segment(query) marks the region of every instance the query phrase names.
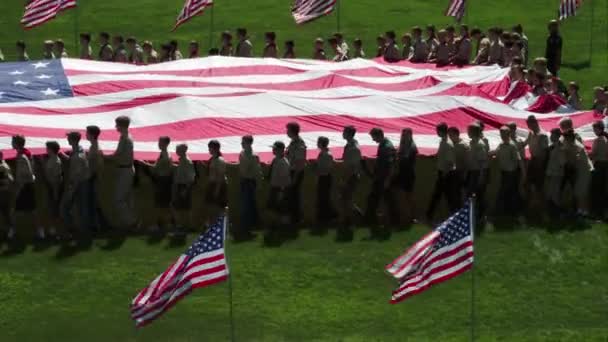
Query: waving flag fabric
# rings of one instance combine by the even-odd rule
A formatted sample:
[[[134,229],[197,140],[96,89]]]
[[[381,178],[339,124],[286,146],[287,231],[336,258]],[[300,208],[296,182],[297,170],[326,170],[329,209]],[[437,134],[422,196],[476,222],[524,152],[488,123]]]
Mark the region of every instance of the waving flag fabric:
[[[360,132],[357,137],[365,156],[375,156],[376,146],[367,133],[372,127],[379,127],[398,145],[401,129],[411,127],[421,153],[428,155],[435,153],[439,141],[435,133],[435,123],[444,121],[463,130],[474,120],[482,120],[486,125],[486,135],[493,147],[500,143],[498,129],[503,124],[512,120],[524,129],[529,107],[539,100],[516,86],[509,86],[508,70],[493,66],[477,66],[465,68],[437,68],[433,65],[404,62],[389,64],[380,61],[357,59],[339,63],[319,61],[221,57],[217,56],[144,66],[73,59],[14,63],[0,63],[0,147],[8,158],[12,156],[10,135],[21,134],[27,137],[27,146],[36,154],[43,154],[46,140],[57,140],[65,147],[65,131],[76,130],[83,132],[87,124],[101,127],[100,146],[108,154],[116,148],[119,136],[115,129],[114,119],[120,115],[130,116],[136,159],[154,160],[158,155],[157,136],[166,135],[172,137],[172,146],[187,142],[192,160],[208,159],[207,143],[212,139],[219,139],[226,161],[238,161],[241,136],[247,134],[255,135],[254,149],[266,163],[272,159],[271,145],[276,140],[288,141],[284,126],[291,121],[300,122],[303,139],[309,147],[309,158],[316,158],[316,138],[321,135],[328,136],[334,155],[339,155],[344,142],[341,136],[343,125],[354,125]],[[542,109],[548,114],[538,114],[541,127],[546,130],[555,127],[564,113],[569,113],[580,135],[589,141],[595,138],[591,125],[597,118],[593,112],[575,112],[555,102],[547,102]],[[518,96],[508,96],[516,90]]]
[[[425,236],[401,256],[386,267],[387,271],[400,281],[400,287],[393,292],[391,303],[397,303],[407,298],[424,291],[434,285],[448,280],[470,269],[473,265],[474,252],[473,247],[472,205],[469,201],[466,206],[454,214],[434,230]]]
[[[561,0],[559,9],[558,13],[560,21],[561,20],[563,20],[567,18],[572,16],[576,16],[577,9],[580,7],[582,0]]]
[[[206,8],[213,5],[213,0],[187,0],[179,15],[174,26],[173,31],[182,24],[194,17],[203,13]]]
[[[227,279],[229,273],[224,252],[224,244],[226,235],[227,217],[221,216],[208,230],[199,237],[195,243],[166,270],[156,278],[134,298],[131,304],[131,316],[138,327],[148,324],[163,314],[194,289],[212,285]]]
[[[32,0],[26,5],[24,14],[22,18],[21,23],[26,30],[42,24],[56,17],[58,13],[64,10],[76,7],[76,0]]]
[[[311,21],[326,15],[332,12],[336,4],[336,0],[296,0],[292,8],[292,15],[296,23],[300,24]]]
[[[450,0],[450,2],[446,11],[446,16],[450,16],[454,17],[459,21],[461,20],[465,13],[466,5],[466,0]]]

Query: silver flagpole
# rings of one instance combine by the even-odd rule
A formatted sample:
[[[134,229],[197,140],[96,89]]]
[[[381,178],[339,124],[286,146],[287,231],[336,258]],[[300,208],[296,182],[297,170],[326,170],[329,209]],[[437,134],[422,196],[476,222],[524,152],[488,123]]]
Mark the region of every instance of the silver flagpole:
[[[475,257],[475,253],[471,269],[471,297],[470,320],[470,339],[472,342],[475,341],[475,324],[476,326],[475,317]],[[471,239],[473,243],[473,247],[474,249],[475,228],[476,220],[475,209],[475,205],[476,199],[474,193],[470,199],[469,206],[470,204],[470,210],[471,235]]]
[[[228,232],[229,223],[228,214],[229,211],[227,206],[224,212],[225,217],[224,222],[225,226],[224,233],[224,253],[228,270],[228,284],[229,306],[229,311],[230,333],[230,341],[234,342],[235,340],[234,316],[233,309],[233,299],[232,276],[227,250]]]

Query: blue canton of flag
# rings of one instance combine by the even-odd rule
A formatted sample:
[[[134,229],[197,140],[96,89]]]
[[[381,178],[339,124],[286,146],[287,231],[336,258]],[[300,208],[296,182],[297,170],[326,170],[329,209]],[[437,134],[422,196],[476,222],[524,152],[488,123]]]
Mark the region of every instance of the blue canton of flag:
[[[0,103],[48,100],[68,97],[72,97],[73,93],[66,76],[62,65],[61,60],[50,60],[46,61],[15,62],[11,63],[0,63]]]
[[[211,225],[207,232],[201,235],[186,252],[185,254],[191,258],[195,257],[202,253],[212,252],[219,249],[223,248],[224,241],[224,216],[221,216],[215,224]]]
[[[469,205],[467,205],[447,220],[445,221],[438,227],[436,229],[440,234],[438,242],[434,246],[435,250],[439,249],[456,242],[466,237],[471,235],[471,221]]]

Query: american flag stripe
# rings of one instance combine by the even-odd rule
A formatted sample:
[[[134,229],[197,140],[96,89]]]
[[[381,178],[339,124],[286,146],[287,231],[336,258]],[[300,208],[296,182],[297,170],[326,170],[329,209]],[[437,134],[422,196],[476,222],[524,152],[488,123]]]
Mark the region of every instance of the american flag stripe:
[[[229,274],[224,251],[224,245],[226,233],[227,219],[225,215],[219,218],[206,232],[202,234],[192,246],[173,264],[164,272],[137,294],[131,303],[131,318],[136,322],[136,326],[141,327],[150,323],[172,307],[181,299],[194,289],[208,286],[226,280]]]
[[[582,1],[580,0],[561,0],[559,10],[558,12],[560,21],[561,20],[563,20],[567,18],[572,16],[576,16],[577,9],[578,9]]]
[[[426,235],[392,263],[386,266],[386,271],[400,281],[400,285],[393,293],[390,303],[397,303],[413,295],[421,292],[433,285],[448,280],[469,269],[473,263],[473,206],[470,201],[466,206],[457,212],[436,228],[433,232]]]
[[[56,17],[59,12],[78,6],[76,0],[32,0],[26,7],[21,22],[24,28],[29,29],[40,25]]]
[[[461,19],[464,15],[466,7],[466,0],[450,0],[450,2],[445,15],[454,17],[458,20],[462,20]]]
[[[31,63],[4,63],[0,65],[0,148],[9,159],[13,154],[10,144],[10,135],[22,134],[28,137],[28,147],[35,153],[44,153],[45,140],[63,140],[66,130],[81,130],[93,123],[101,128],[101,149],[110,154],[118,142],[113,120],[121,114],[132,118],[131,133],[135,140],[136,159],[156,159],[158,135],[169,135],[175,143],[187,143],[193,160],[207,159],[207,142],[212,139],[220,140],[226,160],[237,161],[240,150],[240,136],[251,133],[256,137],[254,147],[264,162],[271,160],[270,147],[275,140],[285,140],[284,130],[287,122],[299,121],[307,146],[316,146],[317,135],[328,136],[333,152],[339,155],[342,144],[341,131],[344,125],[354,125],[360,132],[358,139],[367,157],[375,154],[375,144],[365,133],[375,126],[383,128],[389,137],[398,143],[402,127],[411,127],[415,134],[414,139],[423,154],[434,154],[438,143],[434,126],[436,122],[446,121],[464,131],[470,122],[478,119],[484,121],[491,144],[497,145],[500,141],[496,130],[505,122],[513,121],[524,127],[527,116],[533,113],[526,111],[528,94],[509,84],[507,69],[481,66],[445,69],[405,62],[389,64],[371,60],[355,59],[340,63],[299,60],[211,57],[144,66],[66,59]],[[589,140],[595,139],[589,123],[595,120],[594,112],[569,112],[580,135]],[[541,127],[548,130],[556,126],[564,111],[539,115]],[[61,89],[61,96],[41,94],[50,88]],[[317,151],[310,147],[308,157],[315,158]],[[28,81],[27,86],[14,84]],[[521,96],[511,95],[517,90]],[[525,138],[526,130],[520,133]]]
[[[174,30],[184,23],[196,16],[202,14],[206,8],[213,5],[213,0],[186,0],[186,2],[176,21],[176,23],[173,29]]]
[[[332,12],[336,4],[336,0],[299,0],[301,1],[296,1],[292,9],[292,15],[294,19],[297,24],[302,24],[311,21],[328,14]]]

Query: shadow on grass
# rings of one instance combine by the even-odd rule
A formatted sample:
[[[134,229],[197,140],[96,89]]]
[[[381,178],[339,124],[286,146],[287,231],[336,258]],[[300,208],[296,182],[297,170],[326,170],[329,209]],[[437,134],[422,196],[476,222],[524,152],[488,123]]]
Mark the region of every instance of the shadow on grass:
[[[169,241],[165,249],[182,248],[186,245],[187,234],[183,233],[179,233],[177,234],[172,234],[169,239]]]
[[[87,251],[91,249],[94,241],[90,238],[84,238],[74,241],[67,241],[61,244],[61,245],[55,256],[55,258],[59,260],[63,260],[74,256],[80,253]]]
[[[119,249],[124,243],[126,239],[126,234],[120,232],[114,231],[110,232],[109,231],[105,244],[101,245],[100,249],[104,251],[113,251]]]
[[[572,69],[576,71],[579,71],[585,69],[591,68],[592,65],[590,60],[585,60],[587,61],[574,62],[562,63],[562,67],[564,67]]]
[[[163,241],[167,235],[166,231],[162,230],[161,230],[154,232],[150,233],[150,234],[147,239],[147,243],[151,245],[156,245]]]
[[[15,256],[21,254],[25,251],[26,247],[26,245],[23,241],[16,239],[14,240],[6,241],[7,249],[3,251],[0,255],[0,257],[10,257]]]

